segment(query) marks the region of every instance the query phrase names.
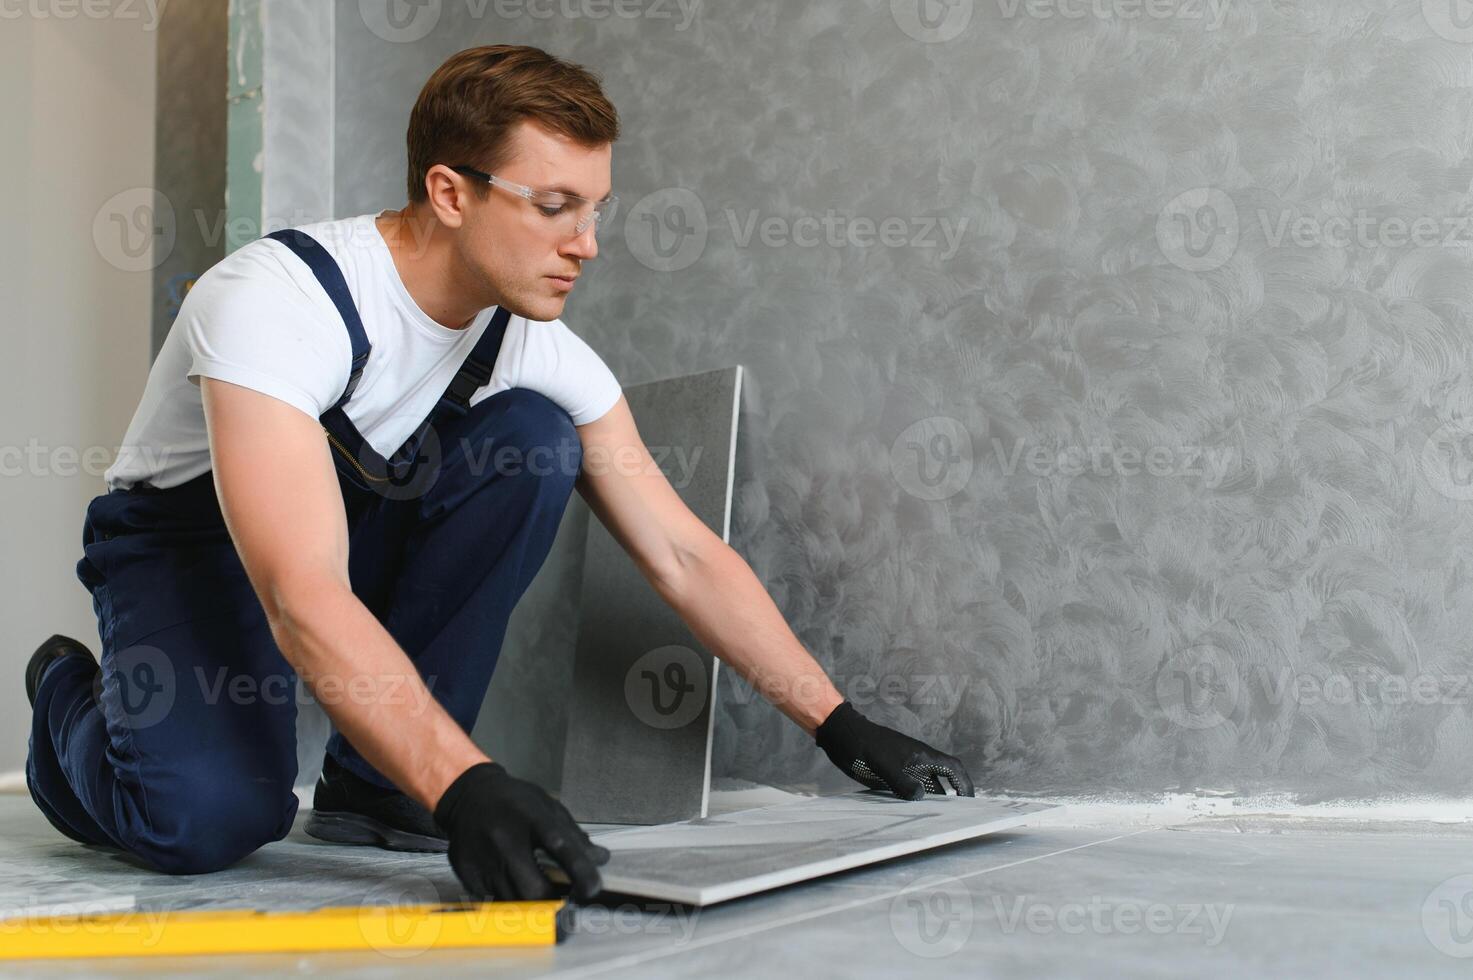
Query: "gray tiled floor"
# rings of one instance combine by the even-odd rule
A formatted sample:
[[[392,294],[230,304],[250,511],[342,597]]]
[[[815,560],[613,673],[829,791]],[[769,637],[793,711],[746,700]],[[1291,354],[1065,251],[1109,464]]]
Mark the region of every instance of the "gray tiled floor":
[[[377,954],[5,964],[5,975],[250,975],[281,971],[389,977],[432,969],[440,976],[712,976],[766,974],[807,978],[898,975],[1061,976],[1415,975],[1466,974],[1473,948],[1472,886],[1433,894],[1442,881],[1473,872],[1473,836],[1430,825],[1354,826],[1266,821],[1198,821],[1181,827],[1047,826],[1001,835],[695,912],[617,898],[579,911],[577,932],[553,951],[445,951],[398,958]],[[219,874],[174,879],[141,870],[114,853],[82,848],[54,833],[23,795],[0,796],[0,905],[42,901],[72,880],[135,895],[140,905],[300,908],[391,900],[404,893],[423,900],[458,897],[453,877],[443,858],[319,844],[299,831]]]

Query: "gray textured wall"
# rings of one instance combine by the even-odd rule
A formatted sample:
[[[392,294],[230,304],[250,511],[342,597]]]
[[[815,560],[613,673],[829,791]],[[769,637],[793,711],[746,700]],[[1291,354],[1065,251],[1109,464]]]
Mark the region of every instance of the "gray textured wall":
[[[627,384],[739,363],[749,368],[733,536],[803,641],[871,714],[960,753],[988,786],[1076,791],[1288,788],[1313,793],[1466,792],[1473,767],[1473,579],[1464,557],[1471,528],[1468,416],[1472,38],[1451,0],[1151,0],[849,0],[689,3],[342,3],[337,9],[336,212],[343,216],[402,203],[404,123],[419,85],[455,49],[487,42],[533,43],[599,71],[627,127],[613,162],[624,211],[565,316]],[[795,784],[841,785],[799,731],[737,686],[727,688],[718,726],[717,772]]]

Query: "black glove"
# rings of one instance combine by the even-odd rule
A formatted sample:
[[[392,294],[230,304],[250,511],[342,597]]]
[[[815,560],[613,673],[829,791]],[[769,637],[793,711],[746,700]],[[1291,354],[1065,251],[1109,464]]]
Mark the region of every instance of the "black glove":
[[[471,766],[450,784],[435,807],[433,817],[449,838],[448,859],[459,880],[474,899],[533,901],[554,898],[554,885],[540,869],[533,850],[542,847],[567,874],[575,901],[587,902],[601,891],[601,877],[596,866],[608,862],[610,851],[591,842],[564,806],[535,784],[510,775],[500,763],[486,762]]]
[[[976,795],[971,779],[960,761],[902,733],[869,721],[850,702],[846,701],[837,706],[816,731],[816,741],[836,767],[870,788],[886,790],[906,800],[921,800],[927,792],[945,793],[939,777],[947,777],[958,795],[971,797]]]

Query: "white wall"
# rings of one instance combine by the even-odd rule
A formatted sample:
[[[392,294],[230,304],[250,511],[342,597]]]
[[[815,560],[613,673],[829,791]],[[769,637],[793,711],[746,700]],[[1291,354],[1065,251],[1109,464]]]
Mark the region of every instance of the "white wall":
[[[97,647],[97,630],[88,595],[73,571],[81,552],[81,528],[87,502],[104,489],[100,470],[111,462],[140,396],[150,364],[150,261],[147,252],[128,257],[146,238],[135,229],[129,246],[114,217],[133,219],[154,180],[155,30],[146,4],[122,5],[114,16],[83,17],[84,5],[8,5],[0,24],[0,129],[6,142],[0,156],[0,337],[0,560],[0,774],[23,768],[30,717],[22,681],[24,663],[39,641],[58,631]],[[135,192],[109,204],[119,192]],[[104,233],[94,239],[95,220]]]

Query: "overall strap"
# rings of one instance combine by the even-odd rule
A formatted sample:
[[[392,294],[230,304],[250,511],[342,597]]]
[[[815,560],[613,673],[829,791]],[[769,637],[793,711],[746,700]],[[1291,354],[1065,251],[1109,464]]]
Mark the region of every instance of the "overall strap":
[[[488,382],[501,347],[510,316],[509,310],[499,306],[437,403],[416,429],[387,460],[386,468],[398,478],[410,471],[418,460],[421,447],[429,432],[453,417],[463,416],[469,411],[469,401],[475,391]]]
[[[442,416],[448,414],[464,416],[469,408],[469,401],[475,391],[488,382],[501,347],[511,312],[504,307],[498,307],[492,318],[441,397],[433,413]]]
[[[358,312],[352,300],[350,292],[338,265],[324,246],[302,231],[295,229],[283,229],[264,236],[284,244],[305,262],[336,307],[348,331],[352,352],[350,376],[344,392],[328,411],[339,409],[347,402],[358,385],[371,348]]]

